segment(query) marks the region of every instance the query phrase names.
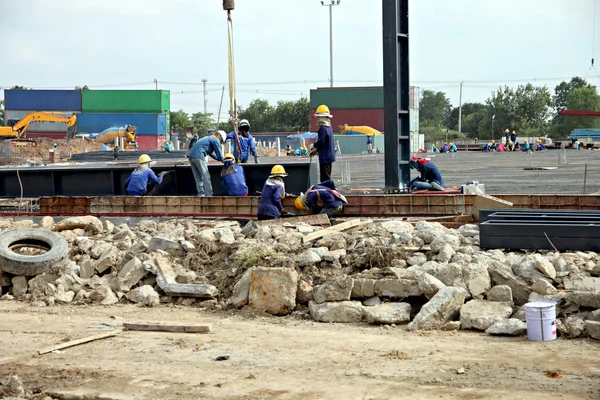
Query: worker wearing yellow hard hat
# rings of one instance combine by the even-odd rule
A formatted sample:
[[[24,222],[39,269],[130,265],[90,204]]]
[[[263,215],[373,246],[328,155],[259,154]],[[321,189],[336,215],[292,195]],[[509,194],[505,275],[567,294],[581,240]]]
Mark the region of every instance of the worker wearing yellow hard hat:
[[[335,146],[331,122],[332,116],[329,109],[326,105],[320,105],[316,110],[315,116],[317,119],[317,124],[319,127],[317,140],[311,148],[310,155],[311,157],[318,154],[319,159],[320,183],[331,179],[332,165],[336,160],[335,151]]]
[[[138,166],[127,179],[125,183],[126,190],[128,195],[137,196],[142,196],[152,192],[155,186],[161,184],[163,180],[163,176],[169,172],[162,172],[157,176],[150,167],[154,164],[151,159],[147,154],[142,154],[138,160]]]
[[[268,178],[263,187],[258,207],[258,220],[263,220],[278,219],[282,216],[289,214],[283,207],[282,203],[282,199],[286,197],[285,186],[283,179],[288,176],[283,165],[276,165],[271,168],[271,173]]]
[[[341,211],[347,202],[346,198],[337,191],[333,180],[329,180],[313,186],[305,194],[301,194],[295,201],[294,204],[296,209],[302,211],[309,209],[311,209],[312,214],[325,214],[331,217]]]
[[[221,172],[222,183],[221,184],[221,189],[224,195],[231,196],[241,196],[243,197],[248,195],[248,188],[245,179],[244,170],[241,165],[235,165],[235,158],[233,154],[229,153],[224,156],[224,166]]]

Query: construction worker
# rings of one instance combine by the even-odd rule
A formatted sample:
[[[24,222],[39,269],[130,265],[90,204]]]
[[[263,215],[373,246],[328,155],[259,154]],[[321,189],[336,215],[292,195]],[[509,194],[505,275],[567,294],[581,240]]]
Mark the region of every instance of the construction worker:
[[[188,148],[189,149],[191,149],[195,143],[196,143],[199,138],[198,134],[194,134],[192,138],[189,143]]]
[[[291,156],[293,155],[293,151],[290,145],[288,145],[290,144],[286,145],[286,156]]]
[[[172,153],[174,149],[172,145],[169,141],[168,141],[164,143],[163,147],[165,152]]]
[[[450,152],[457,152],[457,146],[455,144],[451,143],[450,144]]]
[[[450,150],[448,143],[444,143],[441,150],[441,153],[445,153],[449,152],[449,148]]]
[[[514,148],[514,143],[509,139],[506,146],[508,152],[509,151],[514,151],[515,147]]]
[[[257,153],[253,137],[250,133],[250,125],[247,119],[242,119],[239,124],[238,131],[238,137],[241,150],[240,154],[238,155],[237,143],[236,142],[234,132],[227,134],[227,140],[232,140],[233,146],[233,153],[236,159],[239,159],[241,163],[247,163],[250,151],[254,157],[255,163],[259,162]]]
[[[497,148],[497,144],[496,146],[495,140],[492,140],[490,143],[490,149],[491,151],[495,151]]]
[[[153,186],[162,183],[163,177],[167,172],[161,172],[158,176],[152,171],[151,166],[154,164],[151,159],[147,154],[142,154],[138,160],[138,166],[128,178],[125,182],[125,186],[127,194],[133,196],[143,196],[150,192],[155,187]]]
[[[221,187],[223,194],[229,196],[239,196],[244,197],[248,195],[248,188],[245,179],[244,170],[241,165],[235,165],[235,159],[232,153],[227,153],[224,158],[224,166],[221,172],[221,176],[223,180]]]
[[[319,127],[317,140],[310,152],[311,157],[318,153],[319,157],[320,182],[324,182],[331,179],[332,167],[332,163],[336,161],[335,151],[335,145],[331,123],[332,116],[329,109],[326,105],[320,105],[317,109],[315,115],[317,119],[317,124]]]
[[[493,149],[491,148],[492,144],[491,141],[490,143],[487,143],[483,145],[481,150],[484,152],[489,152]]]
[[[55,144],[57,143],[53,144],[53,146],[51,150],[53,152],[57,151],[57,144]]]
[[[496,150],[499,152],[504,152],[506,151],[506,147],[503,143],[499,143]]]
[[[436,144],[432,144],[431,148],[431,152],[435,153],[440,151],[438,149],[435,145]]]
[[[524,139],[524,142],[522,150],[523,152],[527,152],[531,151],[531,147],[527,139]]]
[[[366,142],[367,148],[367,153],[371,154],[372,152],[373,154],[373,141],[372,136],[368,135],[367,138],[367,144]]]
[[[225,142],[227,134],[223,131],[219,131],[211,135],[202,138],[197,141],[187,154],[195,180],[197,192],[199,197],[209,196],[213,196],[213,191],[209,172],[206,157],[209,156],[217,161],[223,161],[223,156],[221,150],[221,144]]]
[[[333,180],[329,180],[313,186],[304,194],[301,194],[295,201],[295,208],[298,210],[303,211],[309,208],[311,209],[312,214],[325,214],[331,217],[341,211],[347,202],[346,198],[337,191]]]
[[[517,145],[517,135],[515,130],[513,130],[510,136],[510,140],[515,144],[516,147]]]
[[[428,159],[421,159],[415,156],[409,161],[409,167],[419,172],[420,176],[412,180],[409,184],[409,189],[414,190],[421,190],[444,191],[444,182],[440,172],[436,165]]]
[[[115,161],[118,160],[118,156],[119,156],[120,149],[118,145],[115,145],[113,151],[113,156]]]
[[[289,214],[283,207],[282,203],[282,199],[286,197],[285,186],[283,179],[288,176],[283,166],[281,165],[275,165],[272,169],[270,175],[264,185],[258,207],[257,216],[258,220],[262,220],[279,219],[281,216]]]
[[[507,143],[509,141],[510,131],[507,127],[504,132],[505,134],[505,139]]]

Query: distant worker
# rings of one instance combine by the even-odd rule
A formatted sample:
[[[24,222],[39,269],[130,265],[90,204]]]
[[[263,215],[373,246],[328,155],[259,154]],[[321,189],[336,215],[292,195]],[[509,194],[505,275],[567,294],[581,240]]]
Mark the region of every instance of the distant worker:
[[[435,145],[436,144],[432,144],[431,148],[431,152],[435,153],[440,151],[438,149]]]
[[[481,151],[485,152],[489,152],[492,151],[492,143],[490,142],[491,143],[487,143],[482,146]]]
[[[293,154],[293,152],[291,146],[288,144],[286,147],[286,156],[292,156]]]
[[[115,161],[118,160],[118,156],[119,156],[120,149],[118,145],[115,145],[113,151],[113,156]]]
[[[510,135],[510,131],[507,127],[504,132],[505,134],[505,141],[508,142]]]
[[[524,139],[524,142],[522,150],[524,152],[529,152],[531,151],[531,147],[527,140],[528,139]]]
[[[496,145],[495,140],[492,140],[490,144],[490,150],[495,151],[497,148],[497,143]]]
[[[55,144],[57,143],[53,144],[53,146],[51,150],[53,152],[57,151],[57,144]]]
[[[582,150],[581,141],[580,143],[579,139],[575,139],[574,146],[575,149],[578,150]]]
[[[448,153],[450,148],[448,144],[449,143],[444,143],[441,150],[441,153]]]
[[[331,179],[332,169],[332,165],[336,160],[335,151],[335,145],[331,123],[332,116],[329,109],[326,105],[320,105],[317,109],[315,115],[317,119],[317,124],[319,127],[317,140],[310,152],[311,157],[318,153],[319,159],[320,182],[324,182]]]
[[[233,154],[227,153],[224,158],[224,166],[221,172],[222,181],[221,186],[223,194],[227,196],[239,196],[244,197],[248,195],[248,188],[245,179],[244,170],[241,165],[235,165],[235,159]]]
[[[457,146],[455,144],[451,143],[450,144],[450,152],[454,152],[453,153],[457,152]]]
[[[507,151],[514,151],[515,147],[513,141],[509,139],[506,146]]]
[[[545,150],[546,148],[545,144],[543,143],[542,139],[538,139],[537,141],[538,145],[538,150],[541,151]]]
[[[496,150],[499,152],[504,152],[506,151],[506,147],[503,143],[499,143]]]
[[[283,179],[288,176],[283,166],[281,165],[275,165],[272,169],[270,175],[264,185],[259,202],[257,216],[258,220],[264,220],[279,219],[282,215],[290,214],[283,208],[282,199],[286,197],[285,186]]]
[[[367,153],[371,154],[372,152],[373,154],[373,140],[371,135],[367,136],[367,141],[366,146],[367,144]]]
[[[378,154],[382,153],[381,152],[379,148],[377,146],[375,149],[375,153]]]
[[[440,172],[436,165],[432,162],[426,159],[421,159],[415,156],[409,161],[409,167],[419,172],[420,176],[412,180],[409,184],[409,188],[412,190],[421,190],[444,191],[444,182]]]
[[[254,139],[250,133],[250,125],[247,119],[242,119],[239,124],[238,131],[238,135],[239,143],[241,150],[238,156],[238,152],[237,145],[235,138],[234,132],[227,134],[227,140],[232,140],[233,148],[233,154],[235,158],[240,160],[241,163],[247,163],[249,155],[249,151],[253,156],[256,164],[259,162],[258,157],[254,141]]]
[[[325,214],[331,217],[341,211],[347,202],[346,198],[336,190],[335,184],[331,179],[313,186],[304,194],[301,194],[295,201],[295,205],[296,209],[302,211],[310,208],[313,215],[314,214]]]
[[[164,143],[163,147],[164,151],[168,153],[172,153],[174,149],[171,143],[171,142],[168,141]]]
[[[517,144],[517,135],[515,130],[513,130],[510,136],[510,140],[515,144],[516,147]]]
[[[196,142],[197,142],[199,138],[198,134],[194,134],[192,138],[189,143],[188,148],[189,149],[191,149]]]
[[[214,195],[206,157],[209,156],[217,161],[224,161],[221,149],[221,144],[225,142],[227,134],[223,131],[219,131],[211,135],[202,138],[197,141],[187,154],[195,180],[197,192],[199,197],[210,196]]]
[[[146,154],[142,154],[138,160],[138,166],[128,178],[125,182],[125,187],[128,195],[135,196],[143,196],[152,191],[155,185],[162,183],[163,177],[167,172],[161,172],[158,177],[152,170],[151,167],[153,163],[150,157]]]

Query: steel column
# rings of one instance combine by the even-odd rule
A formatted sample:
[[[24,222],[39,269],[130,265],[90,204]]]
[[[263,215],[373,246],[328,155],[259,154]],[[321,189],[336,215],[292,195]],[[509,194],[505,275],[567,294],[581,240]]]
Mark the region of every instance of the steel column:
[[[410,170],[408,164],[410,156],[409,81],[409,31],[408,0],[383,0],[383,44],[384,90],[385,164],[385,185],[387,191],[396,191],[410,181]]]

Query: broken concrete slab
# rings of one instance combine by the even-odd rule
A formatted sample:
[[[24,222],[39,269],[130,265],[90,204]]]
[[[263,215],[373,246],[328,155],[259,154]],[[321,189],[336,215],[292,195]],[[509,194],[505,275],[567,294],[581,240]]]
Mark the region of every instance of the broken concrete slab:
[[[510,287],[506,285],[497,285],[488,290],[486,295],[488,301],[505,302],[512,302],[513,300],[512,291]]]
[[[363,307],[360,301],[353,301],[331,302],[320,304],[310,300],[309,305],[309,311],[312,318],[317,321],[322,322],[349,323],[357,323],[362,321],[364,317],[363,314]]]
[[[590,337],[596,339],[600,340],[600,322],[596,321],[591,321],[587,320],[585,326],[585,330]]]
[[[179,284],[167,283],[160,288],[168,295],[175,297],[175,296],[200,298],[209,299],[215,298],[218,294],[218,290],[215,286],[207,284],[201,284],[197,283],[191,284]]]
[[[401,279],[387,278],[385,279],[376,280],[374,289],[376,297],[377,296],[392,298],[403,298],[411,296],[420,296],[422,293],[419,287],[417,279]]]
[[[118,303],[119,300],[115,293],[107,286],[101,286],[94,290],[90,294],[90,300],[96,303],[103,305],[110,305]]]
[[[18,298],[22,295],[26,294],[28,290],[28,282],[26,277],[24,276],[15,276],[11,279],[12,287],[12,295]]]
[[[460,310],[460,319],[462,329],[475,329],[484,331],[496,323],[509,317],[513,313],[512,303],[496,302],[476,299],[468,302],[463,305]]]
[[[375,280],[371,279],[355,278],[353,281],[353,286],[351,294],[351,298],[355,299],[368,298],[375,296]]]
[[[536,255],[534,258],[535,265],[538,270],[545,275],[553,279],[557,278],[556,277],[556,271],[553,264],[544,257],[540,255]]]
[[[484,331],[488,334],[493,335],[506,335],[515,336],[525,334],[527,330],[527,324],[519,319],[513,318],[509,318],[497,322]]]
[[[410,321],[411,305],[408,303],[384,303],[377,305],[363,308],[364,314],[368,323],[373,324],[398,324]]]
[[[91,231],[95,234],[99,233],[103,231],[103,226],[101,221],[97,217],[91,216],[77,216],[63,219],[54,225],[53,230],[59,232],[67,230],[82,229]]]
[[[129,300],[135,303],[141,303],[146,306],[151,307],[156,306],[160,304],[160,298],[158,293],[152,287],[148,285],[144,285],[133,290],[124,295]]]
[[[345,277],[341,278],[331,279],[313,289],[314,301],[320,304],[329,301],[343,301],[350,300],[350,298],[353,286],[353,279],[349,277]]]
[[[543,279],[536,279],[531,287],[532,290],[537,293],[543,295],[552,295],[557,293],[557,289],[551,284],[547,281]]]
[[[92,260],[86,259],[80,266],[80,277],[83,279],[90,279],[95,273],[95,269],[91,261]]]
[[[296,305],[296,294],[298,282],[298,274],[294,269],[288,268],[272,268],[258,267],[252,272],[249,294],[249,299],[248,303],[250,307],[275,315],[285,315],[291,313]]]
[[[118,261],[118,250],[113,247],[112,248],[103,253],[98,260],[94,263],[94,267],[96,271],[100,274],[104,272],[108,269],[113,267],[117,265]]]
[[[154,236],[150,241],[148,248],[148,252],[152,253],[158,250],[162,250],[174,256],[181,257],[185,255],[185,251],[182,246],[179,242],[168,238],[159,236]]]
[[[525,282],[506,269],[495,265],[491,265],[488,269],[493,281],[496,285],[505,285],[510,287],[512,294],[514,303],[518,305],[522,305],[528,302],[531,290]]]
[[[430,299],[440,290],[446,287],[446,285],[434,276],[424,272],[422,272],[417,275],[417,284],[420,291],[429,299]]]
[[[425,304],[414,318],[408,325],[408,330],[427,330],[438,329],[456,316],[457,316],[468,294],[466,290],[462,288],[452,287],[447,287],[438,291],[429,302]]]
[[[248,304],[248,298],[252,273],[255,268],[248,268],[242,276],[234,286],[232,294],[230,298],[230,304],[235,307],[240,308]]]
[[[491,278],[489,273],[487,267],[477,264],[469,264],[463,270],[463,275],[465,283],[473,298],[482,298],[485,293],[491,288]]]

